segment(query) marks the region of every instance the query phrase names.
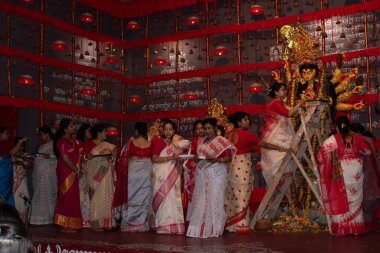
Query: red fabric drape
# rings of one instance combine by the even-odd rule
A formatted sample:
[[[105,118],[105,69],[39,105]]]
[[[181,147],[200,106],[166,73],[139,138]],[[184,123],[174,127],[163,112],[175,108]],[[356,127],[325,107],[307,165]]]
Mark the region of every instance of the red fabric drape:
[[[143,121],[154,120],[158,118],[184,118],[186,117],[203,118],[207,116],[207,108],[179,110],[175,111],[170,111],[135,113],[124,113],[101,110],[95,110],[84,107],[45,101],[33,99],[4,96],[0,96],[0,106],[8,106],[16,108],[32,108],[44,111],[51,111],[59,113],[80,115],[92,118],[105,119],[110,119],[122,121]],[[251,114],[261,114],[265,113],[265,105],[261,104],[256,105],[237,105],[227,106],[227,113],[230,114],[239,111],[244,111]]]
[[[127,77],[119,73],[101,69],[86,66],[35,54],[17,49],[15,49],[0,45],[0,54],[1,54],[13,57],[20,57],[32,62],[46,66],[50,66],[58,68],[73,70],[77,72],[87,73],[98,76],[106,76],[116,78],[129,85],[146,85],[155,82],[173,79],[183,79],[195,77],[204,77],[208,76],[234,72],[245,72],[258,69],[272,70],[283,66],[283,61],[263,63],[244,64],[216,67],[166,74],[146,77],[133,78]],[[347,60],[365,56],[376,56],[380,54],[380,47],[365,49],[352,52],[347,52],[345,53]],[[334,62],[336,58],[336,54],[321,57],[323,62]]]

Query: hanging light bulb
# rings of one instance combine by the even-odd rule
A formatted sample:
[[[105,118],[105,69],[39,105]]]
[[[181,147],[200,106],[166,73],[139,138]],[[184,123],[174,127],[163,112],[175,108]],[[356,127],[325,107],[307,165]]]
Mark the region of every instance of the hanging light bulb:
[[[96,92],[95,91],[92,87],[88,86],[86,86],[82,88],[81,93],[83,95],[87,95],[91,96],[95,95]]]
[[[92,14],[88,12],[83,13],[80,17],[80,20],[85,23],[90,23],[94,22],[94,18]]]
[[[119,134],[119,130],[115,127],[110,127],[106,130],[108,131],[106,132],[108,136],[118,136]]]
[[[197,16],[192,16],[187,19],[187,24],[190,26],[195,26],[200,25],[201,21],[200,20]]]
[[[162,57],[159,57],[154,60],[154,64],[158,66],[162,66],[167,64],[167,60],[166,59]]]
[[[130,21],[127,25],[127,29],[132,30],[136,30],[140,29],[140,28],[139,24],[135,21]]]
[[[262,6],[258,5],[254,4],[256,5],[251,5],[249,9],[250,14],[253,15],[259,15],[263,14],[264,10]]]
[[[193,91],[187,91],[183,96],[184,99],[189,100],[193,100],[198,99],[198,95]]]
[[[67,46],[65,42],[61,40],[57,40],[56,42],[55,40],[51,46],[51,49],[55,51],[63,51],[67,49]]]
[[[259,93],[263,92],[263,88],[261,84],[257,83],[252,83],[249,88],[249,92],[252,93]]]
[[[227,54],[228,52],[227,48],[223,46],[219,46],[215,48],[214,53],[215,56],[222,56]]]
[[[33,77],[30,75],[21,75],[17,80],[17,82],[18,84],[30,86],[35,84]]]
[[[142,100],[140,96],[136,95],[133,95],[128,98],[128,102],[132,104],[142,104]]]
[[[111,63],[117,63],[119,61],[117,57],[115,55],[111,54],[109,55],[105,58],[104,62]]]

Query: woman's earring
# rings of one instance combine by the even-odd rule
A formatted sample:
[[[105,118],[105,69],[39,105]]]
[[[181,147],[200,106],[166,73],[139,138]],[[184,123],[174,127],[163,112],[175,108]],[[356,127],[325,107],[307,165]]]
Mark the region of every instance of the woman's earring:
[[[305,82],[307,81],[303,78],[301,78],[300,82],[303,84],[307,83]]]

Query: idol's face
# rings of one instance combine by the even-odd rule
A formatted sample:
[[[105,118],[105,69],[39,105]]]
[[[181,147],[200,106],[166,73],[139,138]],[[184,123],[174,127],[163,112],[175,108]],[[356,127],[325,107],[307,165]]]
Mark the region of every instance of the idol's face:
[[[311,69],[305,68],[307,69],[302,69],[301,73],[301,77],[307,81],[309,81],[314,80],[314,79],[316,76],[316,71],[315,69]]]

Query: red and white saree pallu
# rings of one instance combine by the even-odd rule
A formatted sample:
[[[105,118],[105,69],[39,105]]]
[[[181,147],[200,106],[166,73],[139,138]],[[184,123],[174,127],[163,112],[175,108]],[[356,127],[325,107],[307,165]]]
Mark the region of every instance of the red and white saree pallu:
[[[175,160],[171,160],[163,163],[153,163],[152,170],[152,185],[153,189],[151,217],[151,227],[156,230],[157,233],[162,234],[184,234],[185,228],[183,209],[181,193],[181,179],[179,171],[179,162]],[[165,142],[166,147],[162,149],[159,156],[164,157],[172,156],[175,153],[180,152],[172,145],[167,145],[165,141],[160,139],[156,142]],[[186,140],[182,140],[175,143],[175,145],[181,148],[187,148],[190,143]],[[157,145],[163,145],[162,143]]]
[[[195,188],[193,195],[192,205],[189,208],[187,215],[187,220],[189,220],[189,226],[187,232],[187,236],[192,237],[206,238],[211,237],[217,237],[223,234],[225,224],[227,217],[224,207],[225,194],[227,186],[228,168],[228,163],[212,163],[208,161],[200,161],[197,165]],[[233,157],[236,152],[236,148],[224,137],[219,136],[214,138],[211,142],[201,142],[198,146],[197,152],[198,156],[203,156],[214,159],[218,157],[225,152]]]
[[[360,135],[349,133],[353,136],[352,147],[348,149],[344,144],[341,135],[337,134],[328,138],[323,144],[318,152],[317,157],[320,174],[320,185],[325,211],[331,215],[331,231],[332,235],[340,236],[348,234],[360,234],[365,232],[365,226],[362,206],[363,202],[363,182],[364,178],[363,167],[363,158],[362,154],[370,154],[370,148]]]
[[[187,196],[188,202],[188,206],[191,205],[192,198],[195,186],[196,168],[197,163],[193,160],[195,159],[188,159],[183,163],[184,175],[184,190]],[[194,155],[196,155],[196,150],[198,145],[201,138],[199,137],[195,137],[192,142],[188,153]]]
[[[265,123],[261,129],[261,140],[268,143],[281,147],[285,148],[289,148],[291,144],[292,139],[294,135],[294,129],[290,119],[288,116],[289,112],[282,101],[276,100],[272,100],[267,106],[267,110],[265,118]],[[287,152],[281,152],[277,150],[270,150],[261,148],[261,160],[262,172],[265,179],[267,185],[269,185],[273,177],[277,172]]]

